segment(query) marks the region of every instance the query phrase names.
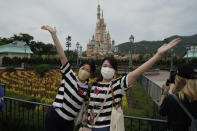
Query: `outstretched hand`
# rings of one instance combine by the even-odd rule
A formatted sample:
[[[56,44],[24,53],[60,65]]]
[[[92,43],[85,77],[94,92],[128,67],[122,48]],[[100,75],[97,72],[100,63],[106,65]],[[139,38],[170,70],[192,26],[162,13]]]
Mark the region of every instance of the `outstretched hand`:
[[[179,43],[181,40],[180,38],[176,38],[174,39],[170,42],[167,44],[163,44],[157,51],[158,54],[162,55],[169,50]]]
[[[56,27],[53,28],[53,27],[46,25],[44,26],[42,26],[41,29],[46,30],[48,30],[51,34],[55,34],[56,32]]]

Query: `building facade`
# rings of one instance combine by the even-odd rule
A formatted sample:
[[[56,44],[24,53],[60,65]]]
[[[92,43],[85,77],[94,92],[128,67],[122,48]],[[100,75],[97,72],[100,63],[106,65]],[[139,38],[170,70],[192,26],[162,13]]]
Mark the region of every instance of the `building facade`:
[[[184,57],[185,58],[197,58],[197,46],[190,46],[189,48],[188,46],[187,52]]]
[[[111,37],[109,31],[107,31],[105,21],[104,23],[103,11],[103,9],[101,14],[101,10],[100,5],[98,5],[97,10],[97,20],[95,33],[93,35],[91,39],[87,44],[87,52],[86,50],[87,57],[100,58],[104,57],[108,55],[116,55],[118,53],[118,49],[115,46],[115,41],[110,39],[112,38]]]
[[[7,57],[11,58],[18,57],[22,58],[26,57],[30,58],[31,54],[33,54],[33,53],[30,48],[25,42],[21,41],[14,41],[14,42],[0,46],[0,66],[2,66],[2,61],[3,57]]]

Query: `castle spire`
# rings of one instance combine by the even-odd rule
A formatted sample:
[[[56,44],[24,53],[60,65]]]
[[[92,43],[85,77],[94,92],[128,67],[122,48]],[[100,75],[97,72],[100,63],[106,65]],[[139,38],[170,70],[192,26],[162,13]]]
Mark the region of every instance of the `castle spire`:
[[[98,4],[97,11],[97,18],[99,21],[100,17],[100,4]]]

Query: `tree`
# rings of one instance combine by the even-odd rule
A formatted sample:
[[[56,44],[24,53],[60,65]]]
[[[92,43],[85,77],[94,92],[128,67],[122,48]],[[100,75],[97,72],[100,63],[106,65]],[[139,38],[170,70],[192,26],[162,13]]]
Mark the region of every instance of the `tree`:
[[[14,41],[21,41],[22,39],[22,37],[16,34],[15,34],[10,38]]]
[[[34,37],[28,34],[24,33],[20,33],[21,40],[25,42],[26,42],[27,45],[31,44],[30,43],[34,38]]]
[[[12,63],[12,59],[8,57],[3,57],[2,62],[2,64],[5,66],[13,64]]]
[[[43,53],[47,55],[53,54],[52,51],[54,47],[52,44],[47,44],[43,46]]]
[[[83,53],[82,51],[82,56],[85,57],[87,57],[86,51],[84,51]]]
[[[14,41],[10,38],[1,38],[0,41],[0,45],[9,44],[7,43],[12,43]]]

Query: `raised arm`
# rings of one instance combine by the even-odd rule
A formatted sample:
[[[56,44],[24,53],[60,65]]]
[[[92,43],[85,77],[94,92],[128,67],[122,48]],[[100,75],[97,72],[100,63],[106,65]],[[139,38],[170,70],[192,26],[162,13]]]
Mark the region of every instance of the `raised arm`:
[[[158,109],[160,109],[160,107],[162,104],[165,98],[168,94],[170,88],[171,87],[166,85],[166,84],[163,84],[162,87],[162,93],[159,104],[158,105]]]
[[[60,43],[56,34],[56,28],[54,27],[55,28],[48,26],[42,26],[41,29],[49,31],[51,35],[53,40],[56,47],[56,49],[58,53],[62,66],[66,64],[68,60],[67,61],[67,57],[66,57],[63,49]]]
[[[176,45],[181,41],[179,38],[175,38],[177,39],[172,40],[170,43],[162,45],[157,51],[157,53],[150,59],[142,65],[135,70],[129,73],[128,76],[128,84],[129,86],[141,75],[146,71],[151,68],[158,59],[166,52]]]

